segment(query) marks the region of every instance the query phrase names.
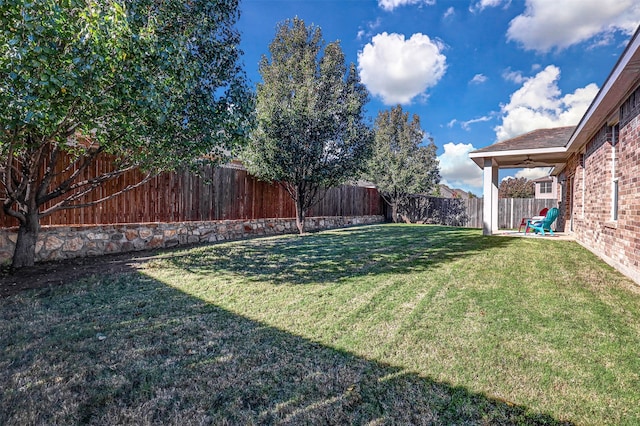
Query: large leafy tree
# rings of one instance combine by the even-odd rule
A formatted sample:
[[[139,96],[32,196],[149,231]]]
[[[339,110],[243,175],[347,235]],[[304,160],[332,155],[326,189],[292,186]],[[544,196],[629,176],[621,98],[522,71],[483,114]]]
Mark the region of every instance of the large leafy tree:
[[[440,179],[436,148],[432,140],[425,144],[425,134],[420,125],[419,117],[415,114],[409,121],[409,113],[403,111],[402,106],[398,105],[390,110],[380,111],[375,121],[375,141],[371,158],[368,163],[366,175],[367,179],[374,183],[385,200],[391,207],[393,221],[397,222],[399,208],[408,201],[408,196],[414,194],[428,194],[436,190]]]
[[[13,267],[33,265],[40,219],[61,209],[76,208],[103,201],[99,197],[88,204],[87,195],[106,182],[140,166],[149,176],[190,163],[206,154],[209,159],[222,160],[242,141],[252,113],[251,98],[239,61],[239,35],[234,26],[238,18],[238,0],[157,1],[153,0],[5,0],[0,3],[0,186],[4,212],[18,220],[19,228]],[[106,154],[116,159],[108,172],[87,178],[87,170],[96,159]],[[61,170],[55,166],[64,158],[66,162]],[[137,182],[121,190],[125,191],[142,182]]]
[[[503,180],[502,180],[499,186],[499,198],[533,198],[535,194],[535,185],[533,181],[523,177],[517,178],[509,177]]]
[[[372,140],[372,133],[364,119],[364,106],[368,100],[368,92],[360,82],[355,64],[346,67],[344,55],[338,42],[324,44],[320,27],[306,26],[302,19],[295,18],[279,24],[276,35],[269,47],[270,58],[264,55],[259,65],[263,81],[257,86],[256,105],[257,128],[253,135],[245,160],[249,171],[262,179],[280,182],[296,204],[297,226],[300,233],[304,232],[306,210],[319,201],[323,189],[335,186],[356,175],[366,161]]]

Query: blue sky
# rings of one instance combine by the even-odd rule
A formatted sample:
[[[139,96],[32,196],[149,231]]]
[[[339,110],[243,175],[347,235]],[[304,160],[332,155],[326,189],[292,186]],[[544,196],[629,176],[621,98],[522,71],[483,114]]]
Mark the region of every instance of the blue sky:
[[[468,157],[468,152],[534,129],[576,124],[605,80],[631,36],[640,23],[640,3],[636,0],[266,0],[241,0],[241,16],[238,27],[242,34],[243,63],[253,85],[261,81],[257,66],[261,56],[267,54],[278,23],[296,16],[321,28],[326,42],[339,40],[348,61],[357,65],[363,82],[372,94],[366,111],[373,121],[378,112],[400,103],[405,110],[420,115],[422,128],[433,138],[438,150],[443,183],[481,195],[482,172]],[[546,172],[535,169],[501,171],[501,177],[511,175],[535,178]]]

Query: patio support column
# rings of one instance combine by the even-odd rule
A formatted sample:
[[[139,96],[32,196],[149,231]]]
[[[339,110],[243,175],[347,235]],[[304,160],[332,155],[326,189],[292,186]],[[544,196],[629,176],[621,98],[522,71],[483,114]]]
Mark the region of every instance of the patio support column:
[[[484,199],[483,208],[483,235],[491,235],[498,230],[498,166],[493,164],[493,160],[490,158],[485,158],[483,171],[484,175],[483,195]]]

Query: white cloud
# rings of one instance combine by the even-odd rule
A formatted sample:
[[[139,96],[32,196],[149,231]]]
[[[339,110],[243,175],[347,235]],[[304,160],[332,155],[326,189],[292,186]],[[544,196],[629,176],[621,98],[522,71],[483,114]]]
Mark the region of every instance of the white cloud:
[[[472,12],[479,12],[483,11],[486,7],[497,7],[503,5],[506,7],[510,6],[511,0],[481,0],[472,5],[468,8]]]
[[[460,121],[457,119],[453,119],[449,121],[446,125],[446,127],[451,128],[456,124],[460,124],[460,127],[469,132],[471,125],[477,123],[491,121],[494,117],[495,113],[490,113],[489,115],[483,116],[473,119],[465,121]]]
[[[436,2],[436,0],[378,0],[378,6],[387,11],[391,11],[396,8],[401,6],[419,4],[434,5]]]
[[[406,40],[404,35],[394,33],[390,34],[384,32],[373,37],[372,42],[365,45],[362,51],[358,52],[358,67],[362,81],[373,95],[378,96],[388,105],[410,103],[412,99],[419,95],[426,96],[426,90],[436,85],[445,73],[447,67],[446,62],[446,57],[442,52],[444,44],[437,40],[432,40],[426,35],[419,33],[413,34],[410,39]]]
[[[360,40],[370,37],[373,33],[373,31],[380,27],[382,20],[379,16],[375,21],[371,21],[366,24],[366,29],[360,28],[357,34],[357,39]]]
[[[462,128],[465,130],[469,131],[471,125],[477,123],[490,121],[493,118],[489,115],[490,116],[484,116],[466,121],[460,123]]]
[[[446,19],[454,15],[455,15],[455,10],[452,6],[448,8],[443,15],[443,19]]]
[[[517,84],[522,84],[526,79],[521,71],[514,71],[509,68],[508,68],[503,72],[502,76],[504,80],[516,83]]]
[[[477,74],[471,79],[470,83],[473,84],[481,84],[487,81],[488,79],[489,78],[482,74]]]
[[[596,38],[595,44],[609,43],[612,33],[619,31],[629,35],[633,33],[640,23],[640,3],[636,0],[526,0],[526,11],[512,20],[507,33],[508,39],[520,43],[525,49],[546,52],[554,48],[563,49],[575,44]]]
[[[483,174],[481,169],[470,159],[468,154],[475,149],[472,144],[456,143],[450,142],[444,145],[444,153],[438,156],[441,178],[441,183],[453,188],[458,188],[480,194],[482,193]]]
[[[550,65],[533,77],[525,79],[523,85],[511,95],[509,103],[501,106],[502,124],[494,128],[498,141],[514,137],[535,129],[576,125],[579,121],[598,92],[598,86],[592,83],[583,88],[578,88],[574,92],[563,96],[557,84],[561,72],[556,66]]]
[[[529,168],[521,169],[515,173],[515,178],[519,178],[523,177],[529,180],[532,180],[548,176],[551,170],[549,167],[540,167],[536,168]]]

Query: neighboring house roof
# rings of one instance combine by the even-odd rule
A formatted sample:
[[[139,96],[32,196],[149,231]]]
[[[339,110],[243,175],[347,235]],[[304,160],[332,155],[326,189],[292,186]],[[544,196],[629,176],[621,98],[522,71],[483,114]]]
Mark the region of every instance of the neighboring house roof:
[[[453,189],[444,184],[440,184],[440,198],[460,198],[465,199],[469,198],[469,194],[465,191],[460,189]]]
[[[447,186],[443,184],[440,184],[440,196],[443,198],[453,198],[453,190],[451,189]]]
[[[640,84],[640,26],[631,39],[626,48],[590,106],[576,127],[561,127],[553,129],[540,129],[472,152],[468,155],[479,167],[484,168],[486,161],[490,161],[492,165],[502,168],[543,167],[548,166],[554,167],[552,174],[556,175],[564,168],[567,160],[572,153],[580,151],[605,124],[614,125],[617,119],[619,108],[628,96]]]
[[[376,185],[373,183],[369,181],[365,180],[355,180],[357,181],[350,182],[348,183],[354,186],[370,188],[376,188]]]
[[[553,176],[547,176],[543,177],[533,180],[534,183],[551,182],[553,182],[554,178]]]
[[[247,170],[243,163],[239,160],[235,159],[225,164],[222,164],[221,167],[226,168],[241,170]]]
[[[458,198],[464,199],[468,199],[469,197],[469,193],[465,191],[460,189],[456,189],[455,192]]]

